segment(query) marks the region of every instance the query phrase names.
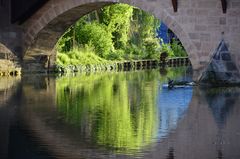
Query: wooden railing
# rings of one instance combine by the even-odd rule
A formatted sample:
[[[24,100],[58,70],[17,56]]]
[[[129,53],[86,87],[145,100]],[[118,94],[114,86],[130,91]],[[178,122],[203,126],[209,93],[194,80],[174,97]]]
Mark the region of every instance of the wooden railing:
[[[164,66],[170,67],[187,66],[191,64],[188,58],[189,57],[179,57],[175,58],[169,58],[165,61],[153,60],[149,59],[145,60],[138,60],[130,61],[118,62],[117,64],[117,68],[120,70],[140,69],[147,69],[161,67],[166,67]]]

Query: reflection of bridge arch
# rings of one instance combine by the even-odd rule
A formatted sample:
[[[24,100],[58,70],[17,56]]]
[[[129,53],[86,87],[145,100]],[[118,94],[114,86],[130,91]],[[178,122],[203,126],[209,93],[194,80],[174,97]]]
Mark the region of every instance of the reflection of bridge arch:
[[[69,158],[73,159],[84,158],[90,158],[93,156],[97,156],[97,158],[102,158],[102,159],[106,158],[107,151],[92,147],[91,146],[91,145],[85,142],[81,142],[80,139],[81,137],[76,134],[75,135],[75,141],[72,136],[68,136],[67,131],[57,130],[48,125],[36,114],[32,113],[27,116],[24,120],[29,130],[33,136],[32,137],[36,139],[41,144],[46,146],[45,148],[49,151],[50,155],[52,155],[60,159],[64,159]],[[67,130],[67,127],[61,127],[66,130]],[[115,155],[118,156],[124,156],[122,155]],[[28,120],[31,119],[31,121]]]
[[[155,143],[154,146],[147,147],[144,158],[154,158],[158,159],[161,158],[165,159],[174,156],[179,159],[190,159],[194,158],[198,159],[207,158],[217,158],[221,153],[228,158],[233,158],[240,155],[238,149],[240,142],[238,137],[240,130],[238,122],[238,116],[240,111],[236,101],[231,110],[232,115],[225,118],[225,123],[223,123],[224,131],[221,131],[221,127],[219,127],[214,117],[213,113],[219,113],[218,110],[214,110],[210,109],[211,105],[211,101],[209,102],[203,90],[194,89],[193,96],[188,108],[183,118],[179,121],[175,130],[168,132],[168,134],[161,139],[159,143]],[[51,126],[51,123],[46,122],[44,116],[36,112],[29,112],[23,116],[24,120],[24,124],[27,124],[29,130],[33,132],[34,137],[35,137],[46,146],[47,149],[55,155],[59,153],[59,158],[71,158],[90,157],[89,152],[101,158],[107,157],[102,154],[108,154],[109,152],[105,153],[104,150],[100,150],[84,143],[79,142],[81,140],[77,133],[75,134],[76,140],[72,140],[72,137],[69,138],[68,131],[63,127],[55,127]],[[38,98],[33,97],[33,99],[39,102],[44,101],[48,98],[52,102],[48,103],[42,103],[47,107],[52,107],[55,101],[53,97],[47,96],[37,90],[34,96],[37,96]],[[116,158],[131,158],[131,156],[123,156],[118,154],[114,156]],[[49,94],[53,95],[53,93],[47,89]],[[237,98],[230,97],[230,101]],[[229,98],[228,93],[224,97]],[[29,88],[25,91],[29,92]],[[54,107],[50,109],[54,111]],[[32,103],[29,106],[33,107]],[[146,153],[151,151],[151,154]],[[27,103],[23,104],[27,106]]]
[[[206,143],[215,141],[214,135],[217,133],[216,124],[213,119],[211,113],[208,108],[208,105],[205,100],[202,94],[200,94],[198,89],[195,89],[193,92],[192,98],[187,109],[183,118],[179,121],[175,130],[169,133],[167,137],[161,140],[161,142],[156,145],[155,150],[151,155],[155,158],[171,159],[175,157],[179,159],[189,159],[196,158],[194,159],[211,158],[215,158],[211,155],[215,155],[214,148],[211,144],[207,145]],[[202,130],[205,126],[212,131]]]
[[[64,79],[56,83],[58,86],[55,90],[55,81],[49,81],[41,80],[35,84],[45,87],[34,87],[27,85],[23,87],[23,94],[27,94],[25,99],[22,100],[27,102],[22,104],[25,108],[23,111],[23,124],[26,125],[28,130],[33,133],[33,137],[38,139],[46,145],[46,148],[51,150],[55,155],[65,156],[65,158],[79,158],[82,156],[88,156],[91,149],[100,157],[104,158],[104,154],[108,154],[109,152],[104,153],[104,150],[92,147],[91,146],[91,141],[89,144],[85,139],[85,134],[87,137],[95,134],[96,129],[104,127],[105,124],[101,124],[103,127],[97,126],[95,122],[90,124],[92,120],[88,118],[88,114],[91,110],[80,107],[78,110],[84,110],[80,112],[76,111],[74,105],[70,104],[70,109],[75,110],[75,116],[72,116],[72,110],[66,112],[61,110],[63,103],[59,103],[59,99],[65,99],[65,96],[61,96],[63,91],[66,93],[71,92],[72,97],[80,95],[74,93],[75,91],[69,91],[72,85],[69,86],[64,84]],[[141,124],[144,132],[149,126],[151,127],[150,132],[142,136],[142,131],[139,131],[140,135],[135,134],[134,130],[134,136],[140,136],[140,140],[134,140],[130,134],[122,140],[121,138],[119,142],[121,148],[132,149],[131,145],[132,144],[124,141],[140,141],[140,146],[134,142],[133,152],[146,145],[141,143],[149,143],[148,140],[151,140],[152,135],[151,134],[155,132],[155,125],[159,125],[155,123],[152,129],[151,123],[155,121],[154,114],[157,112],[147,107],[146,109],[145,104],[141,104],[143,105],[138,107],[143,109],[146,111],[141,112],[137,115],[142,119],[139,119]],[[131,122],[121,122],[121,116],[133,116],[128,111],[128,106],[131,106],[128,102],[120,102],[118,105],[115,101],[111,108],[110,106],[110,110],[116,109],[115,110],[117,118],[113,117],[109,119],[113,114],[104,119],[111,121],[119,121],[125,125],[130,126],[134,123]],[[82,116],[87,116],[75,124],[75,122],[68,122],[70,118],[75,117],[79,119],[77,116],[83,112]],[[108,128],[104,129],[104,134],[115,138],[113,133],[117,132],[118,127],[111,127],[113,132],[108,134]],[[93,77],[87,78],[87,79],[81,76],[84,80],[80,82],[80,89],[78,85],[74,85],[74,89],[82,90],[81,85],[85,85],[83,81],[87,82]],[[96,139],[98,144],[107,146],[111,145],[111,142],[105,142],[96,138],[98,135],[93,138]],[[106,80],[103,86],[110,85],[111,82],[116,80],[109,80],[109,74],[105,74]],[[120,91],[124,97],[127,93],[128,89],[123,89],[126,91]],[[77,102],[74,100],[73,102],[81,106],[81,99]],[[128,133],[128,131],[124,131],[117,136],[125,136],[124,132]],[[98,81],[103,79],[101,74],[96,83],[98,86]],[[106,92],[100,87],[99,91]],[[85,107],[92,107],[88,103]],[[61,117],[60,122],[57,117],[60,115]],[[115,126],[120,122],[113,122]],[[114,147],[120,146],[113,143]],[[109,114],[108,110],[103,114]],[[89,116],[95,115],[90,112]],[[100,109],[100,113],[102,109],[100,107],[95,109]],[[120,129],[127,130],[120,126]],[[111,85],[108,90],[112,90]],[[96,100],[99,95],[95,95]],[[116,95],[116,99],[118,99],[119,95]],[[150,117],[150,122],[148,122],[148,117]],[[131,131],[131,128],[127,127],[129,131]],[[82,98],[88,98],[86,95]],[[65,103],[64,107],[69,105]],[[104,107],[109,104],[105,103]],[[124,81],[122,85],[126,85]],[[114,88],[118,88],[116,84]],[[57,108],[56,107],[56,102],[58,103]],[[121,111],[117,111],[119,107]],[[104,120],[97,122],[104,122]],[[71,127],[72,124],[76,126]],[[30,81],[29,79],[24,81]],[[59,91],[56,94],[55,91]],[[102,93],[98,94],[102,96]],[[148,103],[147,101],[142,103]],[[124,103],[128,105],[124,106]],[[42,110],[48,110],[46,111],[40,111]],[[122,115],[123,111],[125,115]],[[60,124],[54,124],[56,123],[62,123]],[[142,123],[147,123],[147,125]],[[93,129],[91,128],[93,124]],[[128,118],[125,118],[128,121]],[[132,92],[138,91],[136,90]],[[29,101],[31,101],[29,105]]]
[[[169,133],[167,137],[157,144],[152,150],[153,153],[145,156],[145,158],[168,159],[176,158],[179,159],[189,159],[196,158],[194,159],[211,158],[239,158],[240,154],[238,149],[240,145],[240,139],[238,133],[240,131],[240,127],[238,123],[240,109],[238,104],[239,102],[238,98],[240,89],[232,89],[231,93],[225,92],[226,93],[218,92],[221,94],[215,94],[215,98],[209,98],[209,94],[206,94],[206,90],[202,90],[197,88],[193,92],[193,96],[188,109],[183,119],[180,120],[175,131]],[[223,112],[219,111],[220,107],[224,107],[227,109],[232,109],[227,112]],[[222,106],[216,103],[216,98],[222,98]],[[218,121],[216,120],[215,115],[221,116],[222,119]],[[215,104],[215,110],[210,107]],[[228,113],[223,116],[222,112],[223,113]],[[221,125],[219,128],[219,121]],[[221,121],[224,119],[224,122]]]
[[[182,26],[172,13],[173,12],[170,3],[164,0],[157,2],[148,2],[136,0],[129,1],[121,0],[123,1],[107,0],[100,0],[86,1],[82,0],[76,1],[72,0],[64,1],[58,1],[50,0],[47,4],[43,6],[40,10],[27,21],[24,25],[27,29],[26,37],[27,43],[31,45],[26,54],[26,60],[28,56],[30,56],[45,54],[51,55],[57,41],[64,32],[82,16],[92,11],[117,2],[127,3],[127,4],[135,6],[153,14],[167,25],[180,39],[183,45],[186,50],[193,65],[194,69],[197,69],[198,56],[196,53],[197,51],[195,46],[190,39],[186,30]]]
[[[50,81],[46,89],[41,89],[41,90],[28,86],[23,87],[23,94],[25,91],[27,95],[27,93],[31,92],[31,95],[26,96],[26,100],[22,101],[33,101],[30,103],[22,103],[27,110],[23,109],[22,115],[23,121],[23,125],[26,125],[28,132],[33,135],[32,137],[38,141],[43,145],[45,145],[47,150],[49,150],[50,154],[59,158],[91,158],[96,155],[99,158],[106,158],[106,154],[108,156],[114,155],[114,158],[131,158],[134,156],[119,153],[115,154],[103,149],[99,149],[99,147],[94,148],[93,146],[80,136],[78,132],[81,131],[76,128],[76,131],[69,131],[70,127],[64,124],[57,124],[58,126],[55,125],[56,122],[54,118],[58,116],[55,115],[56,111],[54,106],[56,104],[55,97],[55,92],[54,85],[51,83],[55,81]],[[179,117],[178,115],[172,114],[174,119],[173,124],[170,123],[169,128],[164,127],[160,129],[170,129],[167,133],[159,132],[165,136],[158,136],[161,142],[165,141],[161,138],[168,137],[171,132],[175,129],[176,123]],[[181,109],[181,104],[175,107],[174,105],[169,106],[171,110],[174,106],[174,113],[179,113],[178,110],[183,109],[180,113],[182,115],[182,111],[186,111],[187,109],[185,105]],[[187,101],[183,101],[188,103],[191,98],[190,96],[193,90],[189,89],[187,95],[188,93]],[[47,115],[36,110],[42,110],[40,109],[47,110]],[[144,151],[144,148],[148,150],[151,146],[151,144],[138,151]],[[182,97],[181,93],[177,90],[178,99]],[[159,100],[160,102],[165,98],[167,94],[165,94]],[[164,117],[163,122],[167,122],[168,118]],[[53,121],[51,118],[46,119],[50,116],[54,116]],[[169,110],[159,110],[165,113]],[[166,146],[165,148],[160,151],[166,150]],[[170,95],[174,95],[174,92]],[[41,105],[37,104],[41,102]],[[162,115],[160,112],[159,116]],[[45,85],[44,83],[40,85]],[[37,108],[40,106],[42,108]],[[162,106],[159,102],[160,106]],[[53,122],[53,124],[50,123]]]
[[[98,145],[95,149],[92,145],[91,147],[91,142],[86,141],[85,137],[80,136],[86,134],[88,137],[92,130],[97,130],[87,126],[86,127],[88,131],[80,133],[84,128],[72,128],[69,124],[65,124],[66,120],[67,120],[64,115],[61,115],[61,121],[58,120],[59,114],[56,114],[56,95],[57,95],[55,91],[60,89],[55,89],[55,81],[51,81],[41,80],[41,85],[45,88],[33,87],[28,84],[23,87],[23,94],[26,94],[27,96],[22,95],[26,98],[22,100],[27,102],[22,104],[24,107],[22,116],[23,120],[23,125],[26,125],[28,132],[34,136],[32,137],[41,143],[41,145],[46,145],[46,147],[52,155],[55,155],[60,158],[79,158],[83,157],[90,158],[94,156],[98,156],[98,158],[106,158],[106,154],[110,156],[112,155],[116,158],[131,158],[134,156],[119,153],[115,154],[115,152],[110,152],[100,148],[100,150]],[[172,115],[174,115],[169,118],[174,119],[173,124],[169,124],[170,128],[166,128],[163,124],[163,129],[169,129],[173,130],[180,115],[184,111],[187,109],[185,105],[188,103],[191,98],[192,91],[190,88],[187,93],[188,97],[186,99],[183,104],[184,106],[180,105],[176,106],[170,105],[170,109],[174,108]],[[138,148],[137,149],[136,156],[139,149],[139,152],[152,146],[150,141],[148,144]],[[177,90],[177,92],[172,94],[170,91],[170,95],[178,95],[177,99],[182,98],[181,90]],[[164,90],[167,92],[158,100],[161,102],[168,95],[167,90]],[[160,138],[162,139],[162,136],[153,135],[152,137],[154,141]],[[168,118],[166,116],[162,118],[163,122],[168,122]],[[163,114],[169,112],[168,110],[162,108]],[[144,109],[147,115],[149,113],[148,109]],[[164,136],[164,137],[168,136],[170,132],[168,131]],[[143,136],[142,140],[146,140],[147,136]],[[88,111],[84,109],[83,113],[87,114]],[[164,107],[159,102],[157,106]],[[70,119],[72,113],[66,116]],[[144,102],[143,101],[143,105],[152,103]],[[115,112],[118,104],[115,103]],[[71,97],[74,97],[73,92],[71,92]],[[132,92],[140,92],[142,91],[136,90]],[[88,118],[84,118],[84,121],[88,121]],[[64,99],[64,96],[60,96],[61,99]],[[39,85],[40,81],[35,84]],[[75,111],[76,109],[70,104]],[[158,121],[155,125],[159,125]],[[25,82],[30,81],[28,80],[24,80]],[[95,125],[90,122],[90,125]],[[141,109],[140,106],[136,108]],[[178,112],[180,108],[182,111]],[[127,114],[126,110],[123,112]],[[69,108],[68,112],[71,112]],[[48,110],[46,111],[40,111],[42,110]],[[177,115],[175,113],[181,113]],[[153,120],[158,118],[157,116]],[[84,125],[88,125],[81,122]],[[132,140],[129,137],[128,140]],[[159,116],[162,115],[160,112]],[[67,85],[62,85],[65,87]],[[109,79],[107,82],[109,83]],[[75,87],[79,88],[75,85]],[[133,89],[131,86],[131,90]],[[97,98],[97,94],[95,97]],[[30,103],[27,101],[31,101]],[[161,134],[164,132],[160,132]],[[60,123],[62,124],[55,124]]]

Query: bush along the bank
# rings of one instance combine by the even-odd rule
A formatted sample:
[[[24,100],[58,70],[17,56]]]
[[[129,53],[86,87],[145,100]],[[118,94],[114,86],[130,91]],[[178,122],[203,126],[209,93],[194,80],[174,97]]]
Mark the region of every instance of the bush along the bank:
[[[156,31],[160,25],[160,21],[147,13],[143,11],[126,4],[114,4],[95,11],[79,19],[75,25],[68,29],[58,42],[56,47],[57,49],[56,71],[61,72],[67,72],[109,70],[115,69],[119,66],[116,62],[137,60],[148,59],[157,59],[158,61],[161,52],[167,52],[169,57],[180,56],[186,56],[186,53],[182,46],[174,39],[172,44],[164,44],[161,40],[157,38]]]
[[[85,72],[92,71],[90,72],[97,71],[104,71],[116,69],[116,62],[114,61],[109,61],[102,58],[96,55],[90,47],[85,47],[85,49],[73,49],[73,50],[66,53],[62,53],[58,52],[57,55],[56,68],[56,72],[66,73],[67,72]]]

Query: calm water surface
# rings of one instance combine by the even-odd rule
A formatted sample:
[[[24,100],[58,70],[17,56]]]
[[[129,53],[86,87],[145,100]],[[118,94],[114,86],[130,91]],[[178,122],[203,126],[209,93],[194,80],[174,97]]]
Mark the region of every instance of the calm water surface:
[[[166,70],[158,70],[130,72],[116,72],[69,75],[60,77],[40,76],[35,75],[18,78],[0,78],[0,159],[54,159],[119,158],[186,159],[240,159],[240,107],[239,102],[240,88],[203,89],[198,87],[190,88],[182,88],[169,90],[162,87],[162,84],[167,82],[167,77],[180,80],[192,80],[188,77],[186,68],[174,68]]]

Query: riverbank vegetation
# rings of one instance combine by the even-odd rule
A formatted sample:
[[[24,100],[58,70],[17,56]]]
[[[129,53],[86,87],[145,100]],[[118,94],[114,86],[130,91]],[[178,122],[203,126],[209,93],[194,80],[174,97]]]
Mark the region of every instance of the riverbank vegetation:
[[[64,35],[60,39],[57,44],[57,62],[58,68],[65,68],[71,66],[79,66],[84,67],[93,65],[96,66],[100,66],[113,65],[116,61],[150,59],[159,59],[160,53],[163,52],[167,52],[170,57],[178,56],[186,56],[186,53],[181,45],[175,40],[173,40],[172,44],[164,44],[161,40],[157,38],[156,31],[160,25],[160,21],[153,16],[137,8],[124,4],[114,4],[92,12],[78,20],[75,25],[68,29]]]

